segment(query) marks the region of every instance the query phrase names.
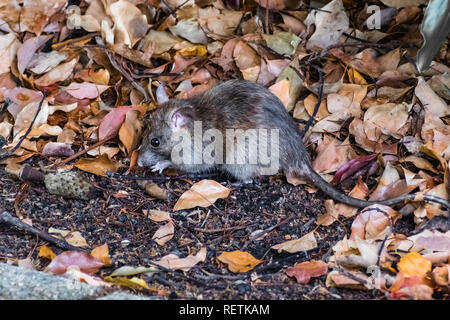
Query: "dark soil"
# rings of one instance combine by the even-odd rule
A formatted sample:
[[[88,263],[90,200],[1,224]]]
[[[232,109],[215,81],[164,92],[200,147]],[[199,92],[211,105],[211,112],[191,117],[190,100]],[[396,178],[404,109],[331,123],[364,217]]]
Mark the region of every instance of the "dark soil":
[[[102,189],[104,195],[90,201],[67,199],[48,193],[43,185],[22,182],[3,172],[0,184],[0,207],[20,217],[32,219],[34,227],[47,232],[49,227],[80,232],[91,248],[107,243],[113,263],[111,267],[101,269],[99,276],[104,278],[120,266],[150,266],[149,261],[154,261],[170,253],[183,257],[196,252],[203,246],[207,246],[207,260],[198,264],[187,273],[174,273],[161,272],[152,276],[140,275],[152,289],[141,293],[148,295],[158,295],[162,298],[176,299],[379,299],[385,296],[379,292],[325,287],[326,275],[311,279],[307,285],[300,285],[282,271],[284,267],[292,266],[300,262],[314,259],[327,261],[333,245],[344,237],[350,235],[353,218],[339,221],[328,227],[317,227],[315,220],[317,215],[324,212],[322,193],[309,194],[302,186],[294,187],[288,184],[282,176],[261,178],[250,185],[234,187],[227,181],[222,182],[233,189],[228,199],[219,199],[214,206],[199,209],[197,214],[195,209],[173,212],[172,208],[180,195],[190,187],[189,181],[172,180],[158,185],[169,191],[170,197],[167,201],[150,199],[134,181],[111,178],[91,177],[92,182]],[[34,235],[20,231],[10,226],[0,224],[0,260],[32,258],[40,271],[50,262],[38,257],[39,247],[46,244],[58,255],[62,250],[39,239]],[[215,259],[221,252],[234,250],[246,251],[264,262],[246,274],[233,274],[221,263]],[[144,215],[144,209],[157,209],[171,212],[172,218],[176,223],[174,237],[163,246],[156,244],[152,237],[159,226]],[[273,245],[305,235],[315,229],[318,248],[305,253],[289,254],[269,249]],[[250,234],[256,230],[265,230],[292,215],[292,219],[276,228],[259,241],[248,242]],[[129,195],[124,198],[113,197],[118,191],[126,191]],[[226,232],[211,232],[219,228],[228,228]],[[204,223],[208,210],[210,215]],[[206,228],[209,232],[197,231]]]

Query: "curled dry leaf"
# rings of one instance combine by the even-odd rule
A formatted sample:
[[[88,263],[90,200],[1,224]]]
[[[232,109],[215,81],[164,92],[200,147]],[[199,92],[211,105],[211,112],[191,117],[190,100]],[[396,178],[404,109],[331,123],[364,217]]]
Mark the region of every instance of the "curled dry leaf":
[[[382,134],[400,139],[405,134],[401,130],[406,124],[408,117],[408,112],[407,107],[403,104],[398,104],[388,103],[381,105],[373,106],[366,111],[364,115],[364,120],[363,124],[364,130],[368,138],[372,141],[379,141]]]
[[[219,261],[228,265],[228,269],[232,272],[246,272],[251,270],[257,265],[263,261],[253,257],[250,253],[237,250],[230,252],[224,252],[216,259]]]
[[[175,205],[173,209],[174,211],[188,209],[193,208],[197,206],[203,207],[207,207],[213,204],[217,199],[222,198],[228,198],[230,191],[230,189],[223,186],[217,182],[213,180],[208,180],[206,179],[196,183],[187,191],[183,193]]]
[[[75,266],[79,267],[80,271],[89,274],[93,274],[97,272],[104,264],[91,255],[85,252],[75,251],[66,251],[56,256],[46,268],[45,271],[50,272],[54,274],[64,274],[70,266]]]
[[[125,119],[119,130],[119,138],[125,147],[127,154],[131,154],[138,146],[140,140],[142,129],[142,125],[139,119],[139,111],[135,110],[130,110],[125,114]]]
[[[375,204],[377,205],[372,205],[366,208],[357,216],[353,222],[351,227],[352,233],[349,239],[355,239],[357,236],[361,239],[383,239],[386,234],[390,229],[395,219],[399,217],[399,213],[391,208],[387,206],[381,205]]]
[[[166,189],[163,189],[153,182],[145,180],[141,180],[136,183],[143,189],[144,189],[147,194],[158,199],[165,200],[169,199],[168,198],[168,193]]]
[[[324,262],[319,260],[312,260],[296,264],[295,266],[287,268],[283,271],[289,276],[294,276],[299,284],[304,284],[308,283],[311,277],[318,277],[327,273],[328,269],[328,265]]]
[[[116,43],[123,43],[127,45],[131,48],[135,45],[137,41],[145,35],[149,27],[146,16],[132,3],[127,1],[118,1],[109,5],[109,10],[115,26],[114,29],[114,37]]]
[[[164,246],[166,242],[173,238],[174,234],[174,227],[173,223],[170,221],[164,225],[159,228],[155,233],[152,238],[158,245],[163,246]]]
[[[310,49],[317,47],[324,49],[337,43],[342,33],[346,32],[349,27],[349,20],[345,12],[343,4],[341,0],[333,0],[319,10],[312,10],[304,22],[308,29],[308,31],[313,23],[315,26],[315,31],[308,41],[306,47]]]
[[[99,139],[102,140],[107,137],[116,135],[121,127],[126,118],[127,112],[133,110],[133,106],[120,106],[111,110],[103,119],[99,127]]]
[[[311,232],[298,239],[291,240],[272,246],[271,249],[278,250],[278,252],[280,252],[284,251],[290,253],[294,253],[302,251],[308,251],[313,249],[317,247],[317,242],[313,232]]]
[[[153,262],[163,267],[175,270],[189,271],[192,267],[201,262],[205,261],[207,251],[205,246],[198,251],[197,255],[190,255],[185,258],[180,258],[174,254],[170,254],[162,258],[158,261]]]
[[[35,80],[35,85],[45,87],[53,84],[57,82],[63,81],[69,78],[72,74],[74,68],[78,60],[75,58],[54,68],[50,71],[41,77]]]
[[[240,70],[244,79],[249,81],[256,82],[258,78],[260,71],[260,59],[256,52],[248,45],[243,41],[238,41],[234,48],[233,55],[237,66]]]

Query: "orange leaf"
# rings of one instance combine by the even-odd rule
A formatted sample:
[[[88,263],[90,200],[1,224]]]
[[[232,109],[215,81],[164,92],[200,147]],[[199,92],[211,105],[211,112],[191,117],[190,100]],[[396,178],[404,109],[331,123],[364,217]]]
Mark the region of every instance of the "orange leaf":
[[[223,252],[217,259],[221,262],[227,264],[230,271],[233,272],[246,272],[253,269],[256,265],[261,264],[262,260],[255,259],[250,253],[237,250],[230,252]]]
[[[95,248],[91,251],[91,255],[100,261],[106,266],[110,266],[112,263],[109,253],[108,245],[106,243],[102,245]]]
[[[403,256],[398,264],[398,270],[402,273],[407,277],[418,276],[424,276],[427,272],[431,271],[431,262],[416,252],[411,252],[404,256]]]
[[[110,160],[106,154],[104,154],[94,159],[86,158],[82,158],[77,161],[74,165],[79,169],[88,172],[98,175],[102,176],[106,176],[106,171],[116,172],[118,165],[114,161]]]
[[[41,257],[46,258],[50,260],[53,260],[56,256],[56,254],[50,249],[47,246],[43,245],[40,249],[39,254],[38,252],[38,257]]]

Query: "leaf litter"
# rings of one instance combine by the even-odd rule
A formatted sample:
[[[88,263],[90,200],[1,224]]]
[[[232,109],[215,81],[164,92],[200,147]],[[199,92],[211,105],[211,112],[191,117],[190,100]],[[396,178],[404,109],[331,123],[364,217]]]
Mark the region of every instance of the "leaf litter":
[[[450,147],[448,75],[450,71],[448,40],[444,44],[428,72],[417,74],[410,62],[421,42],[419,24],[425,1],[381,1],[384,14],[380,31],[367,29],[368,15],[360,2],[332,0],[316,11],[304,3],[280,0],[258,1],[79,1],[80,12],[66,11],[67,0],[11,2],[0,10],[3,28],[0,37],[0,97],[4,103],[0,113],[0,157],[5,168],[1,209],[15,213],[23,223],[27,221],[78,248],[96,247],[92,252],[51,250],[44,242],[30,259],[17,259],[20,266],[35,267],[95,285],[107,286],[104,281],[150,294],[203,297],[199,283],[203,279],[225,279],[229,271],[244,274],[246,284],[225,295],[221,290],[211,292],[211,297],[296,298],[295,290],[285,297],[276,284],[296,285],[291,276],[304,286],[301,294],[316,298],[328,297],[333,286],[345,298],[393,298],[440,299],[448,295],[449,252],[448,213],[435,204],[418,202],[395,207],[376,205],[360,211],[324,198],[309,188],[291,186],[280,175],[257,179],[256,185],[235,187],[210,179],[196,181],[174,172],[171,179],[140,183],[110,176],[112,172],[143,173],[136,165],[143,115],[168,98],[188,98],[230,78],[246,79],[268,87],[301,124],[312,116],[319,97],[322,101],[304,140],[316,170],[326,179],[359,199],[384,199],[416,191],[448,199]],[[2,260],[27,255],[34,246],[9,233],[0,233]],[[164,272],[186,282],[169,288],[153,276]],[[377,289],[378,294],[348,290],[340,288]],[[317,284],[323,294],[308,292],[308,286]],[[269,269],[275,260],[288,261],[274,269]],[[136,271],[114,274],[126,265]],[[320,82],[317,67],[324,73],[324,84]],[[185,277],[168,271],[187,271]],[[295,186],[304,182],[287,177]],[[255,242],[251,239],[256,230],[260,236]],[[299,258],[308,250],[310,259]],[[0,231],[9,230],[5,224],[0,224]],[[68,180],[74,190],[64,187]]]

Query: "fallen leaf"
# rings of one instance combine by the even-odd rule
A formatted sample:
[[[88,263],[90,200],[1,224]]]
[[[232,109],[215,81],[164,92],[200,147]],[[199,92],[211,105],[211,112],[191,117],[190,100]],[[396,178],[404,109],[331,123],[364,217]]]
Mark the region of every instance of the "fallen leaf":
[[[159,228],[155,233],[152,238],[158,245],[163,246],[164,246],[166,242],[173,238],[174,234],[174,227],[173,223],[170,221],[164,225]]]
[[[81,158],[73,165],[81,170],[98,175],[103,176],[107,176],[107,171],[116,172],[118,168],[118,164],[111,160],[109,158],[105,153],[95,158]]]
[[[50,272],[54,274],[64,274],[70,266],[75,266],[79,267],[80,271],[84,272],[88,274],[93,274],[97,272],[104,264],[100,261],[95,258],[91,255],[85,252],[77,251],[66,251],[56,256],[46,268],[45,271]]]
[[[163,267],[175,270],[179,270],[188,271],[194,266],[200,262],[205,261],[207,252],[205,246],[198,251],[197,255],[190,255],[185,258],[180,258],[174,254],[170,254],[162,258],[158,261],[153,262]]]
[[[38,255],[38,257],[42,257],[47,259],[52,260],[56,257],[56,254],[50,249],[47,246],[43,245],[40,249]]]
[[[391,208],[387,206],[377,204],[366,207],[355,219],[352,224],[351,230],[353,230],[351,234],[350,239],[355,239],[357,236],[361,239],[383,239],[387,232],[389,232],[394,220],[399,217],[399,213]]]
[[[318,277],[327,273],[328,269],[328,265],[324,262],[319,260],[312,260],[296,264],[295,266],[284,269],[284,272],[289,276],[294,276],[299,284],[304,284],[308,283],[311,277]]]
[[[65,241],[74,246],[79,247],[88,247],[88,245],[86,241],[82,236],[80,232],[76,231],[61,230],[53,228],[49,228],[47,233],[54,235],[59,235],[59,237],[64,239]]]
[[[306,46],[307,49],[311,49],[317,47],[324,49],[337,43],[340,37],[349,27],[349,20],[345,11],[341,0],[333,0],[319,10],[311,10],[308,16],[304,22],[308,31],[313,23],[315,26],[315,31],[309,39]]]
[[[417,252],[410,252],[401,258],[401,259],[397,266],[399,270],[399,272],[403,273],[406,277],[419,276],[424,276],[431,271],[431,262],[423,257]]]
[[[317,247],[317,242],[313,232],[311,232],[298,239],[291,240],[272,246],[271,249],[278,250],[278,252],[280,252],[284,251],[290,253],[294,253],[302,251],[308,251],[313,249]]]
[[[255,259],[250,253],[237,250],[230,252],[224,252],[216,259],[219,261],[228,265],[228,269],[232,272],[246,272],[252,270],[256,265],[261,264],[262,260]]]
[[[108,246],[106,243],[102,245],[95,248],[91,251],[91,255],[95,258],[100,261],[105,265],[103,266],[111,266],[112,264],[111,257],[110,259]]]
[[[223,186],[217,182],[213,180],[208,180],[206,179],[196,183],[187,191],[183,193],[175,205],[173,209],[175,211],[193,208],[197,206],[203,207],[207,207],[213,204],[217,199],[222,198],[228,198],[230,191],[230,189]]]

